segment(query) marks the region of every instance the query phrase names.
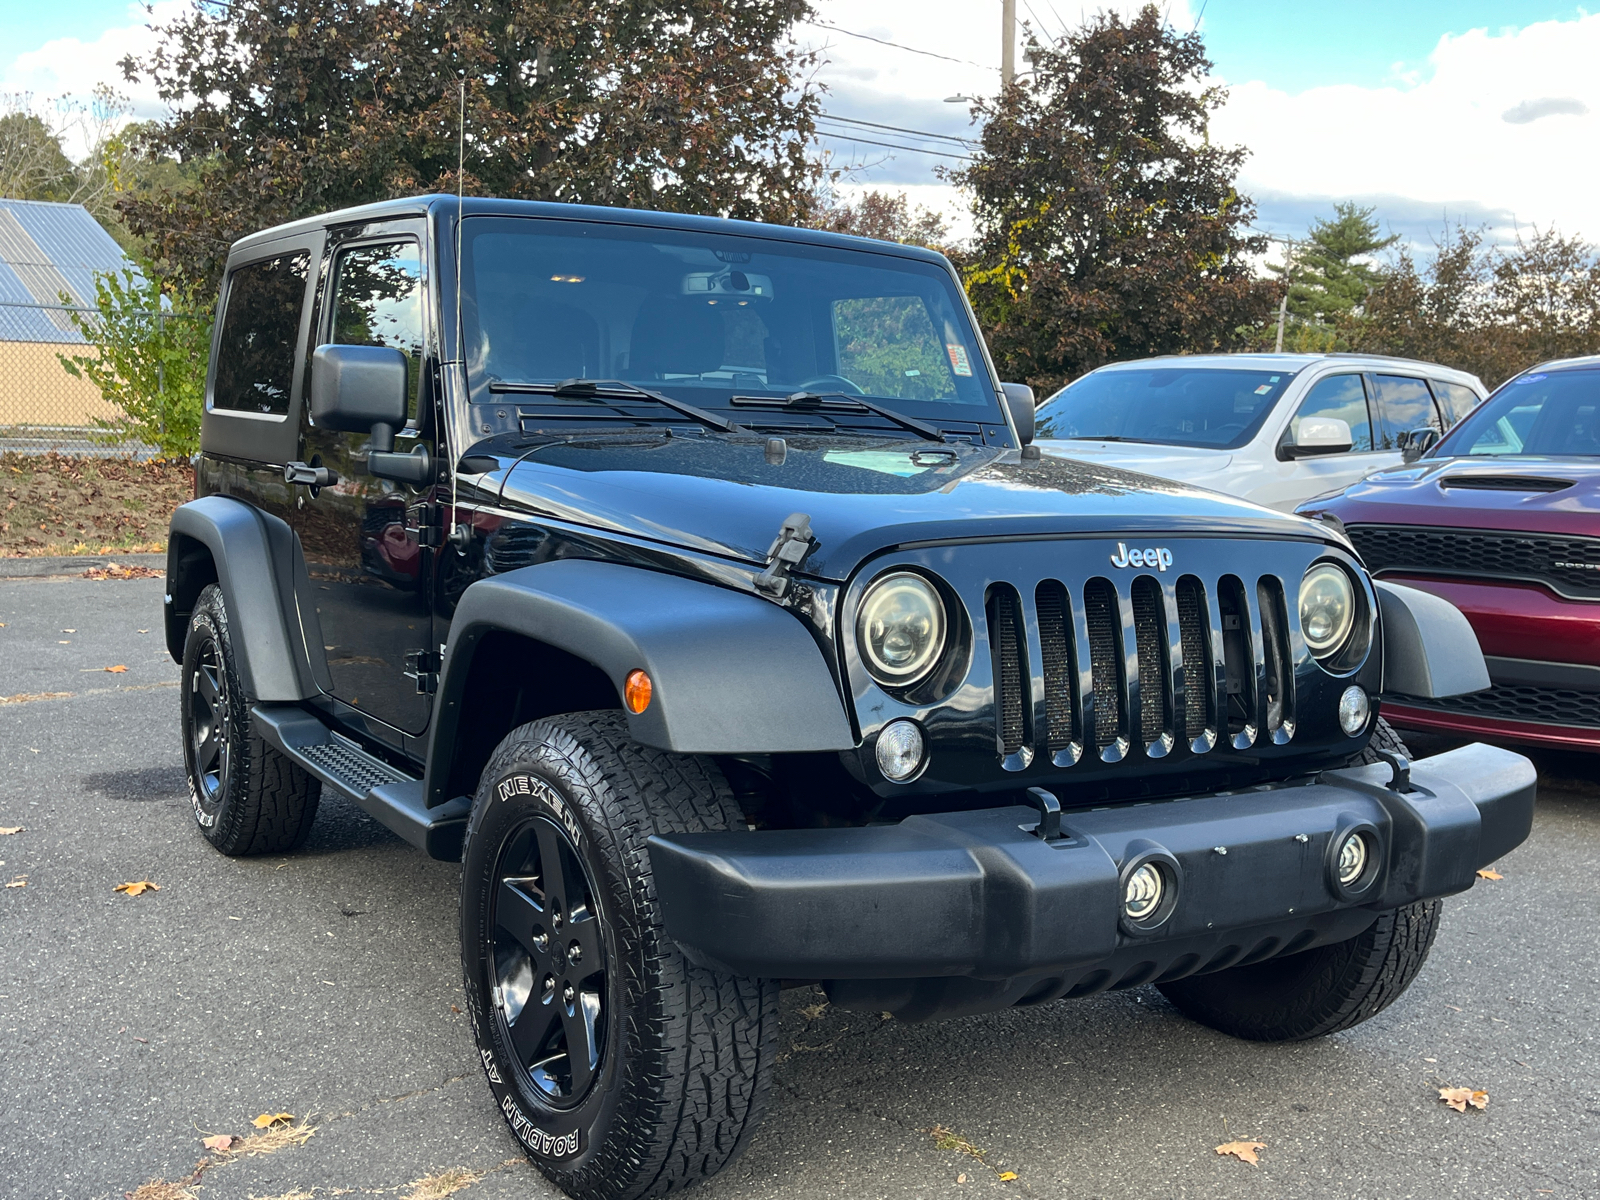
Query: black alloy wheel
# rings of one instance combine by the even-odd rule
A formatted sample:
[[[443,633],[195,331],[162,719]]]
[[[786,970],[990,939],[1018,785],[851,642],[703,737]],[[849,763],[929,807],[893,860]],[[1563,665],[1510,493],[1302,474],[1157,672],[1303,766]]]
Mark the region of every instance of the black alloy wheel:
[[[280,853],[300,847],[310,832],[318,806],[321,783],[257,733],[250,710],[251,699],[240,678],[227,602],[215,583],[201,590],[189,619],[180,679],[182,743],[194,817],[202,833],[219,851],[231,855]]]
[[[521,1082],[552,1108],[569,1109],[584,1099],[600,1070],[606,1039],[607,1001],[607,954],[595,889],[571,839],[553,820],[537,815],[509,834],[498,857],[492,919],[496,1018],[521,1070]]]
[[[230,701],[227,679],[215,637],[208,630],[196,635],[199,641],[187,696],[188,743],[197,814],[204,824],[206,816],[214,821],[229,773],[232,740],[228,736]]]

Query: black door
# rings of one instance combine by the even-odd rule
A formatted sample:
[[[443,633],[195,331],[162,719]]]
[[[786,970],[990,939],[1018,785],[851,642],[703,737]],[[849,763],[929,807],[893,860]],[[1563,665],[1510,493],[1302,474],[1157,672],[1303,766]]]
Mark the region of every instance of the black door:
[[[432,698],[418,682],[419,671],[426,682],[433,647],[424,548],[419,544],[418,523],[432,490],[375,478],[367,472],[368,435],[322,430],[303,417],[303,462],[336,471],[338,483],[316,489],[300,487],[294,522],[301,541],[317,611],[334,697],[395,730],[415,734],[427,725]],[[410,361],[411,412],[407,427],[398,435],[395,450],[406,452],[421,444],[433,451],[433,428],[423,377],[429,345],[421,226],[366,227],[356,237],[332,238],[312,336],[312,344],[381,345],[402,349]],[[385,736],[368,722],[369,733]]]

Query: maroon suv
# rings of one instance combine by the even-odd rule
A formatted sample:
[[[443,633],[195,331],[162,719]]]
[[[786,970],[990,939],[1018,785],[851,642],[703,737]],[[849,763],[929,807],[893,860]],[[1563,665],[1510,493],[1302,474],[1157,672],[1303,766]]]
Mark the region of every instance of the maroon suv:
[[[1385,697],[1384,714],[1397,725],[1580,749],[1600,750],[1600,356],[1544,364],[1511,379],[1412,465],[1375,474],[1337,496],[1308,501],[1299,512],[1342,524],[1373,575],[1435,593],[1463,610],[1476,632],[1494,684],[1489,690],[1432,701],[1396,693]]]

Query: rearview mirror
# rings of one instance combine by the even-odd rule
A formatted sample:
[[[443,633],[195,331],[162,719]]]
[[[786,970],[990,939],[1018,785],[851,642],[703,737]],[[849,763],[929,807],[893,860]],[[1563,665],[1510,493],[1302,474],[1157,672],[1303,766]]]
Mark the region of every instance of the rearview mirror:
[[[372,451],[392,452],[395,432],[407,419],[409,393],[407,356],[393,346],[319,345],[312,355],[311,392],[311,414],[316,426],[346,432],[370,432]]]
[[[1349,423],[1343,419],[1330,417],[1306,417],[1299,420],[1291,436],[1285,440],[1284,449],[1288,458],[1308,457],[1346,452],[1352,449],[1353,438]]]
[[[1033,441],[1035,426],[1035,400],[1032,388],[1026,385],[1015,383],[1002,383],[1001,385],[1009,413],[1016,428],[1021,444],[1025,446]]]
[[[1440,432],[1432,427],[1424,427],[1401,434],[1399,442],[1404,462],[1410,463],[1416,461],[1440,440]]]

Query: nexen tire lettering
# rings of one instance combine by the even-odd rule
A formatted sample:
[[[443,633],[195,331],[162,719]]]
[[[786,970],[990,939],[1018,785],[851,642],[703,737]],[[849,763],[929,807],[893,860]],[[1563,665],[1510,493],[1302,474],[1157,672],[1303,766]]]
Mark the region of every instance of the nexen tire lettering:
[[[578,1150],[578,1130],[572,1130],[566,1134],[554,1137],[536,1128],[520,1110],[510,1095],[502,1097],[501,1108],[513,1130],[530,1152],[546,1157],[565,1158],[576,1154]]]

